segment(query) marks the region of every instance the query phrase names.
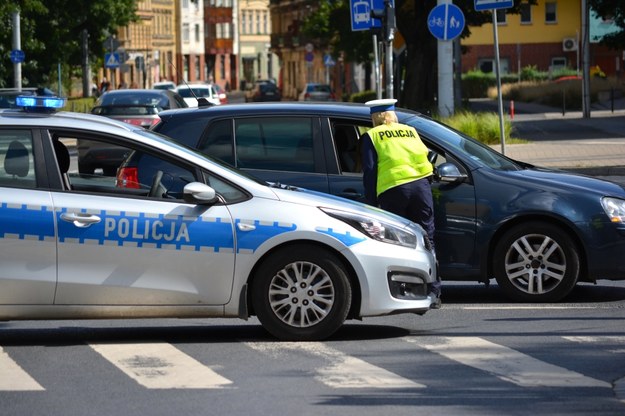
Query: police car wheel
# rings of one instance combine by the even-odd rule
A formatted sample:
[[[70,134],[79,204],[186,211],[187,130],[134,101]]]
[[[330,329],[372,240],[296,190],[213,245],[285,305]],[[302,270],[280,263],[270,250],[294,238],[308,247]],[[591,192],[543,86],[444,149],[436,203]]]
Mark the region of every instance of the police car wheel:
[[[555,302],[560,300],[570,293],[577,282],[580,269],[580,265],[578,249],[568,234],[556,226],[543,222],[535,221],[516,226],[508,231],[497,243],[493,260],[495,276],[499,286],[507,296],[516,301],[531,302]]]
[[[314,246],[302,245],[294,247],[289,247],[272,254],[256,271],[252,285],[252,302],[255,312],[265,329],[277,338],[285,340],[316,340],[325,339],[337,330],[345,321],[351,304],[352,292],[345,268],[337,256],[328,251]]]

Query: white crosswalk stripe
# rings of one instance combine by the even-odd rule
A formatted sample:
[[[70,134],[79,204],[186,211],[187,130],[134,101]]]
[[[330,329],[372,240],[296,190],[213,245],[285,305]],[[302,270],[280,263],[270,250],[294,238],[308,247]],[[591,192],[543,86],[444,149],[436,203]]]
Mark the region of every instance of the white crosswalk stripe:
[[[406,340],[419,346],[458,362],[493,374],[503,380],[525,387],[603,387],[612,388],[611,384],[603,381],[591,378],[570,370],[547,363],[507,347],[476,337],[425,337],[423,338],[410,338]]]
[[[41,385],[26,372],[12,359],[9,356],[1,346],[0,349],[0,391],[41,391],[45,390]]]
[[[403,377],[354,357],[350,356],[319,342],[298,342],[294,343],[284,342],[247,342],[247,346],[266,354],[275,356],[290,350],[304,351],[315,356],[323,358],[328,364],[317,369],[315,378],[326,385],[335,388],[373,388],[377,389],[390,388],[422,388],[426,386]]]
[[[130,377],[146,388],[153,389],[207,389],[222,388],[233,383],[229,380],[223,377],[201,363],[169,344],[163,343],[146,343],[144,344],[90,344],[90,347],[96,351]]]
[[[402,341],[462,364],[495,376],[502,380],[523,387],[591,387],[614,388],[620,392],[617,396],[625,401],[625,380],[618,380],[615,385],[537,359],[513,349],[478,337],[439,337],[420,336],[402,338]],[[144,388],[151,389],[218,389],[235,387],[234,382],[214,371],[210,365],[203,364],[169,343],[134,343],[130,344],[94,343],[88,346]],[[272,359],[284,361],[288,354],[303,353],[320,362],[313,371],[315,380],[333,389],[424,389],[426,385],[402,376],[336,349],[323,342],[244,342],[243,345]],[[45,389],[0,347],[0,391],[40,391]],[[566,340],[579,343],[592,343],[611,347],[610,351],[617,354],[624,353],[625,337],[565,336]]]

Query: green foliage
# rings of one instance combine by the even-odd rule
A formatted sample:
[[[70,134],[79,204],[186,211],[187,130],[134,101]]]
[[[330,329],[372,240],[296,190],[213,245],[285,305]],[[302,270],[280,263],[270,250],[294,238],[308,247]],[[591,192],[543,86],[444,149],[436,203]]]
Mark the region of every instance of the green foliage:
[[[376,91],[368,90],[352,94],[349,99],[350,102],[360,103],[364,103],[368,101],[373,100],[377,98],[377,94]]]
[[[89,57],[91,62],[104,56],[103,41],[118,28],[137,20],[136,9],[136,0],[107,0],[87,1],[65,0],[10,0],[0,5],[0,57],[0,87],[11,85],[8,80],[13,80],[13,65],[7,57],[12,44],[13,28],[12,13],[19,9],[20,17],[21,49],[25,52],[26,60],[22,65],[22,86],[49,86],[54,79],[58,64],[69,65],[63,72],[63,76],[69,78],[80,69],[82,62],[81,35],[84,29],[88,32]]]
[[[498,114],[489,112],[481,113],[474,113],[466,111],[462,111],[456,113],[450,117],[444,118],[439,118],[440,121],[472,137],[485,144],[493,145],[501,142],[500,123]],[[504,118],[504,136],[506,139],[511,138],[514,133],[512,124],[510,119]]]

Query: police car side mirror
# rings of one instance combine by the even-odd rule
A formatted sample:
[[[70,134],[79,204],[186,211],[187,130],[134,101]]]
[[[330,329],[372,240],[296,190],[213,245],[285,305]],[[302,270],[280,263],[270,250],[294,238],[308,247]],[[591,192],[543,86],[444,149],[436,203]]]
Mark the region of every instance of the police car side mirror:
[[[467,175],[460,172],[459,168],[454,164],[449,162],[445,162],[435,168],[435,179],[442,182],[460,182],[464,181],[467,177]]]
[[[192,182],[184,186],[183,193],[183,198],[185,202],[195,204],[211,204],[217,202],[218,198],[214,189],[207,185],[199,182]]]

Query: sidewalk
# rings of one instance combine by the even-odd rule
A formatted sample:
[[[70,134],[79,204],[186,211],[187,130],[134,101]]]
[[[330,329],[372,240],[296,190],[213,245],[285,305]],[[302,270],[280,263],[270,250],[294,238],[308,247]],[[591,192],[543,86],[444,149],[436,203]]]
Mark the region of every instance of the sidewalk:
[[[516,144],[492,145],[493,148],[512,158],[541,166],[577,171],[596,176],[625,176],[625,98],[614,101],[614,111],[612,111],[612,103],[605,103],[591,107],[591,118],[584,118],[581,111],[566,112],[562,115],[562,110],[540,105],[524,103],[514,103],[515,113],[512,122],[514,131],[513,137],[528,140],[528,144]],[[497,102],[493,100],[471,100],[472,111],[497,111]],[[510,117],[509,109],[510,103],[504,101],[504,110],[506,117]]]

